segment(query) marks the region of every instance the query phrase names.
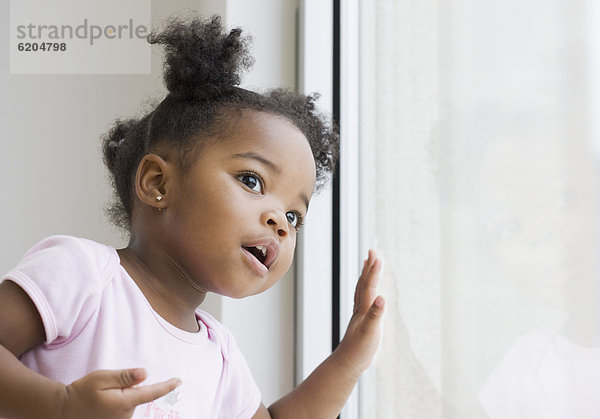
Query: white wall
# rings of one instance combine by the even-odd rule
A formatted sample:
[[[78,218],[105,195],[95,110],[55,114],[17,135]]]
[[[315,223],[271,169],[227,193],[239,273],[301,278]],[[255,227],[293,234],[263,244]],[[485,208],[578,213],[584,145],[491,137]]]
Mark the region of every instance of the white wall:
[[[119,232],[106,221],[103,210],[111,195],[108,179],[101,160],[100,139],[115,118],[133,116],[143,111],[144,101],[162,97],[161,57],[154,52],[152,62],[152,73],[148,75],[9,75],[9,34],[7,30],[0,32],[0,87],[2,94],[0,101],[0,120],[2,127],[2,173],[0,177],[0,189],[3,199],[0,211],[0,229],[3,237],[0,254],[0,271],[6,272],[19,260],[25,251],[40,239],[51,234],[69,234],[85,237],[116,246],[122,246],[124,241]],[[210,297],[206,307],[232,329],[263,392],[263,400],[268,404],[293,387],[294,315],[293,276],[289,275],[265,295],[238,301]],[[262,88],[283,86],[294,87],[296,83],[296,0],[265,0],[248,2],[240,0],[206,1],[156,1],[152,1],[152,18],[155,23],[172,13],[184,9],[197,10],[206,15],[217,13],[223,15],[228,27],[240,26],[253,35],[256,65],[246,78],[246,86]],[[5,28],[9,25],[9,1],[0,2],[0,25]]]

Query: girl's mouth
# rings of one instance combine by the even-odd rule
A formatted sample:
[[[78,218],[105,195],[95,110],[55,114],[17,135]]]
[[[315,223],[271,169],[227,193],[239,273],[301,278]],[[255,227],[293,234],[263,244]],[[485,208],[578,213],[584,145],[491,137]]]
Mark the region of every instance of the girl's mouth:
[[[254,241],[242,244],[242,251],[254,270],[261,275],[265,275],[277,258],[280,242],[273,237],[266,237]]]
[[[260,246],[242,246],[245,250],[254,256],[261,264],[265,265],[265,261],[267,256],[267,248],[264,246],[258,245]]]
[[[264,278],[268,275],[269,271],[267,267],[261,259],[262,257],[262,252],[257,249],[250,246],[244,246],[243,245],[241,249],[244,257],[244,259],[254,273],[260,277]]]

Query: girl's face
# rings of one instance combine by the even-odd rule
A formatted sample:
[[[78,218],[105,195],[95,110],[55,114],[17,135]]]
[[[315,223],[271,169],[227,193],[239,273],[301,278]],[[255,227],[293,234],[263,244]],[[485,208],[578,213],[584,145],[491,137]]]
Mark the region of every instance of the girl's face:
[[[167,222],[169,253],[175,267],[200,289],[235,298],[239,298],[260,293],[275,284],[290,267],[295,247],[297,230],[306,214],[315,183],[315,163],[306,137],[287,119],[263,112],[244,110],[240,119],[227,129],[223,138],[203,148],[192,167],[171,185],[168,209],[163,214]]]

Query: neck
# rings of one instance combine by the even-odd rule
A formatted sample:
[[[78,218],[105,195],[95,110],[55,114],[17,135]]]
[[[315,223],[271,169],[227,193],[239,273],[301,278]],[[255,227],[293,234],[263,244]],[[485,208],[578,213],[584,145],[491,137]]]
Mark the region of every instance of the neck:
[[[155,311],[168,322],[181,329],[191,332],[198,332],[198,325],[195,314],[195,310],[204,300],[206,292],[198,288],[174,262],[170,260],[166,254],[159,249],[144,245],[143,241],[137,240],[133,236],[127,248],[117,250],[121,260],[121,264],[135,282]]]

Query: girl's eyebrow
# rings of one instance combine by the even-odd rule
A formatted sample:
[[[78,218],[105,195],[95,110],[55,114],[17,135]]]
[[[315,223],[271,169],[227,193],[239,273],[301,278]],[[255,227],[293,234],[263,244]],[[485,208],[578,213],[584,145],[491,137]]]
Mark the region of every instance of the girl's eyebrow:
[[[235,159],[252,159],[257,161],[261,163],[271,170],[274,174],[278,174],[281,172],[281,168],[275,163],[261,155],[253,152],[247,152],[243,153],[237,153],[230,156]],[[302,200],[306,207],[307,212],[309,205],[309,200],[305,193],[301,193],[299,196]]]
[[[264,165],[277,175],[281,172],[281,168],[277,164],[258,154],[253,152],[247,152],[245,153],[237,153],[232,155],[232,158],[239,159],[252,159],[258,161]]]

